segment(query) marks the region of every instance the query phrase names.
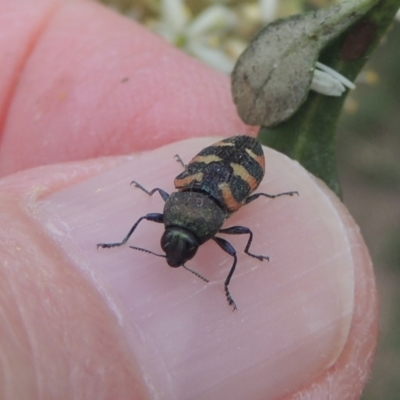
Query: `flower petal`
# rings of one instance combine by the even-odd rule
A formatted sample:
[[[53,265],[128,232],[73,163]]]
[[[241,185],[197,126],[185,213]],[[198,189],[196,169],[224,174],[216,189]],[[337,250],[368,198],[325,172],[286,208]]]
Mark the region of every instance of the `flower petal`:
[[[356,88],[355,84],[333,69],[319,62],[316,63],[316,68],[317,68],[327,73],[342,83],[342,84],[350,89],[354,89]]]
[[[219,49],[212,48],[202,43],[194,41],[190,41],[185,49],[189,52],[213,68],[222,72],[229,74],[232,70],[234,66],[234,60],[231,59]]]
[[[327,96],[341,96],[345,90],[344,85],[339,81],[335,79],[330,75],[325,72],[315,69],[314,74],[310,88],[312,90]]]
[[[217,32],[222,33],[228,30],[233,28],[237,22],[237,18],[234,12],[225,7],[221,5],[215,5],[209,7],[199,14],[187,28],[186,34],[191,37],[197,36],[201,36],[205,34],[213,32]]]
[[[189,19],[189,12],[183,1],[184,0],[162,0],[161,4],[161,8],[162,20],[164,26],[166,25],[171,32],[178,34],[182,32],[188,23]]]
[[[277,18],[278,5],[278,1],[276,0],[259,0],[259,5],[260,7],[262,20],[265,22],[270,22]]]

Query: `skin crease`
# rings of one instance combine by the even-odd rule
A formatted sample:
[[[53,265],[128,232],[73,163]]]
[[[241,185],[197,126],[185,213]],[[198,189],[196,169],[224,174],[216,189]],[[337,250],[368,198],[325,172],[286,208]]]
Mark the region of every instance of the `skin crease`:
[[[237,116],[231,99],[228,79],[184,55],[141,27],[94,3],[82,1],[52,1],[36,0],[33,11],[30,2],[3,0],[0,4],[1,53],[4,59],[0,77],[0,95],[2,130],[0,153],[0,173],[4,178],[0,185],[0,258],[2,262],[0,285],[0,330],[1,398],[99,398],[99,393],[108,398],[150,398],[142,381],[141,370],[110,310],[107,296],[83,276],[81,268],[71,268],[71,256],[45,233],[27,211],[33,202],[126,162],[124,156],[85,161],[89,158],[108,155],[114,156],[151,149],[182,139],[201,136],[231,136],[238,133],[252,134],[256,131],[244,126]],[[285,400],[316,399],[357,399],[367,381],[377,340],[377,297],[372,268],[368,252],[354,222],[340,201],[321,183],[316,181],[337,212],[345,227],[354,262],[355,289],[353,318],[345,346],[335,364],[294,393],[280,398]],[[71,366],[80,358],[87,360],[87,369],[96,373],[72,372]],[[59,291],[48,293],[42,283],[49,278]],[[67,161],[75,162],[27,170],[32,167]],[[54,323],[40,324],[52,316]],[[75,327],[79,327],[79,335],[74,335]],[[165,185],[172,180],[165,177]]]

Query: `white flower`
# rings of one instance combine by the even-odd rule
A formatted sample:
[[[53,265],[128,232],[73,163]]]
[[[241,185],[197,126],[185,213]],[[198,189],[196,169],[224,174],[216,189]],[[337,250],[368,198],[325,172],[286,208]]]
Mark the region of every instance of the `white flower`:
[[[260,6],[262,20],[265,22],[270,22],[277,18],[278,4],[278,0],[259,0],[259,8]]]
[[[182,0],[162,0],[162,13],[161,22],[155,30],[171,43],[182,48],[214,68],[226,73],[230,73],[233,68],[235,61],[217,47],[219,43],[221,35],[232,29],[237,22],[236,15],[229,9],[221,5],[214,5],[209,7],[197,16],[195,19],[191,20],[189,11]]]
[[[340,96],[346,91],[346,87],[350,89],[355,89],[356,86],[350,81],[342,75],[325,65],[317,61],[310,89],[322,94],[329,96]]]

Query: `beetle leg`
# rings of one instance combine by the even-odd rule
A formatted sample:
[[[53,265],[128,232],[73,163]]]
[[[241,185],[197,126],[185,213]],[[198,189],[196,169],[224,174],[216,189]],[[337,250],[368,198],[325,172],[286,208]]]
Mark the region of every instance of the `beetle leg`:
[[[175,157],[178,163],[179,162],[182,166],[185,170],[187,166],[183,161],[182,158],[177,154],[173,157]]]
[[[237,258],[235,249],[234,248],[229,242],[224,239],[218,237],[214,237],[212,238],[220,247],[220,248],[230,255],[234,258],[234,261],[232,266],[224,283],[225,292],[228,303],[233,307],[233,310],[237,310],[237,308],[236,304],[230,294],[228,287],[229,284],[232,276],[235,270],[237,262]]]
[[[243,234],[249,234],[249,238],[245,248],[244,251],[247,255],[251,256],[260,260],[261,262],[264,258],[265,259],[269,261],[269,256],[257,255],[249,252],[249,249],[251,245],[253,237],[253,233],[252,232],[249,228],[241,226],[234,226],[232,227],[231,227],[219,230],[219,233],[230,234],[238,235]]]
[[[140,218],[132,227],[126,236],[121,242],[113,243],[101,243],[97,244],[97,248],[99,247],[106,248],[110,248],[120,246],[126,243],[141,221],[145,219],[146,220],[158,223],[163,223],[163,214],[157,213],[150,213]]]
[[[286,195],[292,196],[296,194],[298,195],[300,194],[296,191],[292,191],[288,192],[285,192],[274,195],[272,195],[264,193],[257,193],[250,196],[246,199],[245,204],[248,204],[253,201],[257,199],[258,197],[263,196],[273,199],[274,198]]]
[[[155,192],[159,192],[160,195],[165,202],[169,197],[169,194],[163,190],[159,188],[155,188],[150,191],[149,191],[137,182],[135,181],[133,181],[130,183],[136,185],[134,186],[140,189],[150,196],[152,196]]]

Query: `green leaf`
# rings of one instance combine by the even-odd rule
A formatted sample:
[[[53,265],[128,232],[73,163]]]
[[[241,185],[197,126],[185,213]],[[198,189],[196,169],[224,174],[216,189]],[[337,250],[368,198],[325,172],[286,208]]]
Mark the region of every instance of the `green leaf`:
[[[340,196],[340,186],[337,175],[335,153],[336,130],[339,117],[346,97],[329,97],[310,92],[305,102],[298,111],[286,121],[273,128],[262,127],[259,134],[259,138],[261,142],[284,153],[297,160],[307,169],[322,180],[335,192]],[[400,0],[382,0],[363,17],[324,49],[321,54],[319,60],[351,80],[355,79],[391,23],[400,5]]]
[[[329,42],[340,34],[366,13],[379,0],[348,0],[328,8],[295,16],[280,20],[266,26],[252,41],[248,47],[239,58],[232,73],[232,94],[239,114],[243,121],[251,125],[273,126],[289,118],[301,105],[305,100],[309,91],[314,72],[315,64],[323,47]]]

